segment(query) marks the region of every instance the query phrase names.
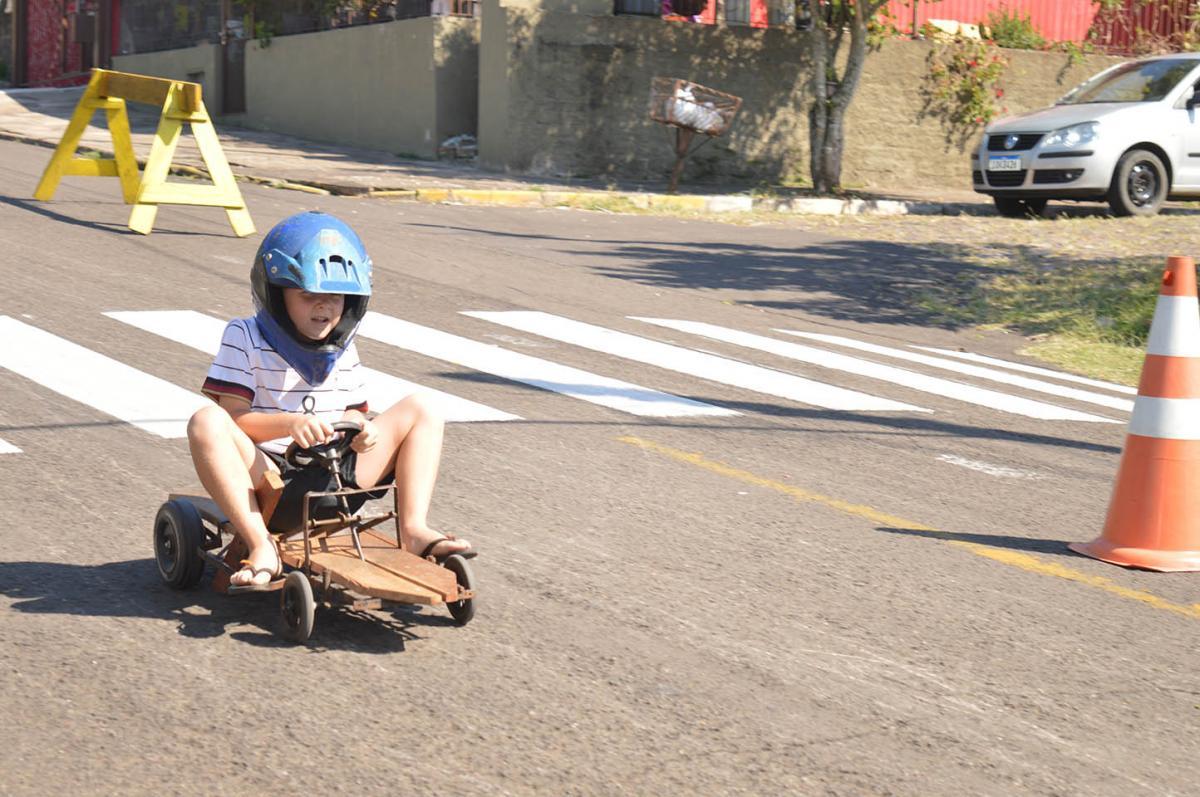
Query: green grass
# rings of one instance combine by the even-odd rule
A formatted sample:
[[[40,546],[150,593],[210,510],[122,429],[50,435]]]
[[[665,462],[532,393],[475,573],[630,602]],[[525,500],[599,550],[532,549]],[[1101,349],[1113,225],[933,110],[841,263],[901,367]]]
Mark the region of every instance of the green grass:
[[[1069,371],[1130,386],[1136,385],[1142,368],[1145,353],[1143,349],[1119,344],[1093,341],[1066,335],[1053,335],[1044,339],[1038,340],[1018,353],[1036,358]]]
[[[1074,371],[1127,384],[1136,384],[1160,286],[1162,259],[1122,258],[1107,263],[1054,261],[1051,265],[1041,265],[1019,258],[1006,261],[995,273],[967,278],[920,293],[916,304],[939,321],[955,325],[1003,327],[1031,337],[1033,341],[1025,353]]]

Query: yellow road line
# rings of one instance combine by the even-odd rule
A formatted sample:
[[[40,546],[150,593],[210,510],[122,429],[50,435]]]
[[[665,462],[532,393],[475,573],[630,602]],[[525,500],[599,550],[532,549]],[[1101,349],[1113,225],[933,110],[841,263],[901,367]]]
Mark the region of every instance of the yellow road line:
[[[1033,555],[972,542],[948,538],[948,533],[886,513],[865,505],[856,504],[763,477],[707,458],[700,454],[680,450],[634,436],[622,436],[617,440],[717,474],[785,494],[799,501],[815,503],[889,527],[926,532],[941,539],[944,543],[967,550],[976,555],[1027,571],[1073,581],[1127,599],[1137,601],[1155,608],[1200,620],[1200,604],[1184,605],[1174,603],[1151,593],[1122,586],[1104,577],[1087,574],[1059,564],[1041,559]]]

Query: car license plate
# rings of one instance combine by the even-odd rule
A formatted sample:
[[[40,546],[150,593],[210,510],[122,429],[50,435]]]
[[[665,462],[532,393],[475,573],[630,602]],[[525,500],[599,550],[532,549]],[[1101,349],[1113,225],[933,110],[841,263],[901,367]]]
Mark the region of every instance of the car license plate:
[[[988,171],[1019,171],[1021,167],[1020,155],[1007,156],[990,157],[988,161]]]

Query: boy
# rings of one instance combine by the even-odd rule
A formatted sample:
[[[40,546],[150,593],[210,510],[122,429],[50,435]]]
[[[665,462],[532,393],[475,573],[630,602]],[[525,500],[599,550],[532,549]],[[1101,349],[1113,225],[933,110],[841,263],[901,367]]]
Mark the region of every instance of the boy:
[[[439,464],[444,423],[421,395],[409,396],[369,421],[353,338],[371,295],[371,262],[357,234],[337,217],[310,211],[285,218],[263,238],[250,273],[256,316],[230,321],[201,391],[217,403],[197,411],[188,422],[188,439],[196,471],[206,490],[228,518],[250,552],[229,583],[241,587],[265,587],[282,575],[282,564],[253,492],[269,470],[279,472],[286,485],[269,523],[272,531],[298,530],[304,492],[334,489],[323,467],[296,469],[283,460],[289,437],[304,448],[332,439],[332,421],[349,420],[363,425],[341,465],[344,486],[368,488],[394,478],[398,487],[402,545],[420,556],[471,555],[469,543],[428,527],[426,518]],[[350,496],[350,511],[357,511],[367,496]]]

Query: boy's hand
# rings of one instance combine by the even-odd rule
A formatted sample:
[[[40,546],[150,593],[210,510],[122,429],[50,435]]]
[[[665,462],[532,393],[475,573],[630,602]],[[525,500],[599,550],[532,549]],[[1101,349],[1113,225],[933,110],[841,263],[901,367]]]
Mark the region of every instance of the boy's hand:
[[[378,431],[375,425],[370,421],[365,419],[361,422],[362,426],[362,430],[351,442],[351,448],[358,453],[364,453],[372,449],[376,443],[378,438]]]
[[[308,448],[314,445],[327,442],[334,434],[332,427],[326,422],[315,416],[298,414],[293,417],[289,430],[290,435],[301,448]]]

